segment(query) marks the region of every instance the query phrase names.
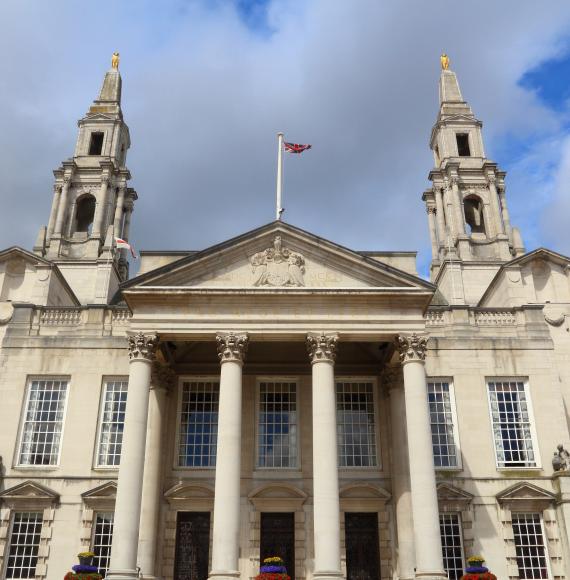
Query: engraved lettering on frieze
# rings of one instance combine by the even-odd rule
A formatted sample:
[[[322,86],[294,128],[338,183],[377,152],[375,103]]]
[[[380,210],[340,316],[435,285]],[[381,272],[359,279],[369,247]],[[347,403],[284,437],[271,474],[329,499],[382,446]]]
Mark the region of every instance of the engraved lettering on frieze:
[[[158,343],[158,336],[154,334],[148,335],[142,333],[138,333],[134,335],[128,336],[129,360],[145,360],[150,362],[154,362],[156,350]]]
[[[303,255],[282,246],[282,241],[280,236],[276,236],[273,242],[273,246],[261,252],[254,254],[250,259],[253,275],[253,286],[270,286],[274,287],[283,286],[293,286],[300,287],[305,286],[304,278],[305,270],[305,259]]]
[[[400,356],[400,361],[404,363],[412,361],[425,361],[427,346],[427,338],[414,333],[408,336],[400,335],[396,337],[396,343]]]

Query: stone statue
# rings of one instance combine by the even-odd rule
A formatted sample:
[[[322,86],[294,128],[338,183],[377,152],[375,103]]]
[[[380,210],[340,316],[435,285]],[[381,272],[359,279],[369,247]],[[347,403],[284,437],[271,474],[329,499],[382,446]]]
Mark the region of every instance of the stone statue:
[[[552,461],[553,468],[555,472],[562,471],[567,471],[570,467],[570,454],[567,450],[566,451],[561,443],[557,447],[557,451],[555,451]]]
[[[119,69],[120,56],[118,52],[114,52],[112,56],[112,69],[117,70]]]
[[[441,66],[442,69],[444,70],[448,70],[450,62],[448,55],[445,53],[443,53],[440,58]]]

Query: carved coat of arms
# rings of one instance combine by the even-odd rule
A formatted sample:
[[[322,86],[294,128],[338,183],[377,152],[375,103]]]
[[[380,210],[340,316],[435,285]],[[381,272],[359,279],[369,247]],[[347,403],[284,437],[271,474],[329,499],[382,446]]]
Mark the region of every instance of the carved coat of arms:
[[[273,246],[261,252],[254,254],[250,259],[253,275],[253,286],[304,286],[305,261],[304,257],[300,254],[282,246],[281,236],[276,236],[273,242]]]

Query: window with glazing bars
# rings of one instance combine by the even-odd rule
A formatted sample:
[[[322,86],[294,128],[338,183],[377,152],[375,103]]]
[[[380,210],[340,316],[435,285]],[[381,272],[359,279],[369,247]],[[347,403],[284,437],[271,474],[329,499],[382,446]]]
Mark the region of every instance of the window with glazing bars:
[[[24,418],[23,422],[19,460],[19,465],[54,465],[58,463],[65,406],[68,382],[60,379],[34,379],[29,382]]]
[[[444,568],[450,580],[459,580],[463,574],[464,561],[460,515],[456,513],[445,513],[439,515],[442,550]]]
[[[520,380],[510,380],[488,381],[488,387],[491,417],[498,467],[532,467],[536,466],[535,454],[533,444],[532,429],[528,395],[525,383]]]
[[[101,415],[101,421],[97,464],[101,467],[112,467],[119,466],[122,446],[128,383],[128,380],[110,380],[105,383]]]
[[[452,386],[449,381],[442,380],[430,379],[427,386],[428,390],[428,401],[430,414],[434,465],[437,468],[448,467],[458,467],[458,451],[455,431]]]
[[[297,467],[297,419],[296,382],[261,382],[259,389],[260,398],[259,403],[258,436],[258,467],[265,468],[292,468]]]
[[[344,467],[371,467],[377,465],[374,398],[373,393],[373,384],[369,382],[336,382],[337,429],[339,466]]]
[[[35,571],[37,563],[42,524],[42,512],[15,512],[13,516],[12,525],[7,554],[6,580],[35,578]]]
[[[538,513],[514,513],[512,516],[512,523],[517,559],[517,564],[519,572],[519,577],[521,580],[532,579],[546,579],[550,578],[547,553],[542,526],[541,515]]]
[[[215,381],[200,381],[184,382],[182,386],[179,425],[178,460],[179,466],[188,467],[215,467],[216,460],[219,396],[219,383]]]
[[[104,576],[109,568],[113,532],[114,518],[114,512],[97,512],[95,514],[91,549],[95,556],[92,564],[98,568],[98,573]]]

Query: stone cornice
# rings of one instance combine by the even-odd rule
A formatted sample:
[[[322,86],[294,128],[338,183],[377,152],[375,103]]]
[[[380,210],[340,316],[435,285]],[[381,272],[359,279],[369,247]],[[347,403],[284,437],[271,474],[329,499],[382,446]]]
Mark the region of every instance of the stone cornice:
[[[323,333],[311,333],[307,334],[306,341],[308,353],[312,364],[319,362],[327,362],[334,363],[336,359],[338,346],[338,334],[327,334]]]
[[[226,333],[220,333],[216,335],[217,350],[219,359],[221,363],[228,362],[237,362],[243,364],[247,351],[249,343],[249,338],[247,333],[239,333],[230,332]]]
[[[142,333],[138,333],[127,337],[129,352],[129,358],[131,361],[138,360],[144,360],[148,362],[153,362],[155,359],[156,350],[158,343],[158,336],[155,334],[151,334],[147,335]]]

